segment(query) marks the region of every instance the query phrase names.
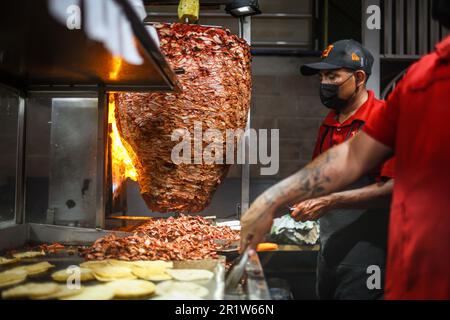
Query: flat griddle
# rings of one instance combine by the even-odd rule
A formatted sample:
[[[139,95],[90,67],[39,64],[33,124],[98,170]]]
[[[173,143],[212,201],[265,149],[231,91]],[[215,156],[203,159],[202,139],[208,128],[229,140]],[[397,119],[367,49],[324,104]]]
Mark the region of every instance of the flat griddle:
[[[28,277],[26,281],[21,284],[32,282],[40,283],[47,282],[54,282],[50,275],[56,271],[65,269],[71,266],[76,266],[85,261],[78,253],[79,247],[75,247],[59,250],[54,253],[48,253],[44,256],[24,259],[17,263],[5,266],[0,266],[0,272],[19,266],[46,261],[56,266],[45,273],[39,275]],[[190,261],[174,261],[174,269],[205,269],[214,273],[214,277],[207,282],[193,282],[203,286],[209,290],[209,295],[203,298],[209,300],[220,300],[224,299],[224,285],[225,263],[225,257],[219,257],[219,259],[213,259]],[[103,282],[94,280],[90,281],[82,282],[82,286],[89,286],[96,285]],[[0,295],[3,290],[5,290],[15,286],[14,285],[12,286],[0,289]],[[139,299],[150,299],[155,296],[150,296],[141,298]],[[153,282],[156,284],[160,282]]]

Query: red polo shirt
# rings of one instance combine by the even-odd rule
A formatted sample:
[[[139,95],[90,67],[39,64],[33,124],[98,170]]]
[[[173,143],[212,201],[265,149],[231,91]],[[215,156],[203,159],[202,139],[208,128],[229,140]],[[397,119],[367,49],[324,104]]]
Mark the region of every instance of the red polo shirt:
[[[342,123],[338,122],[338,117],[335,111],[331,111],[325,119],[319,130],[318,138],[316,144],[313,156],[315,158],[331,148],[348,140],[361,130],[370,117],[385,105],[384,101],[376,99],[373,91],[369,91],[368,99],[352,116]],[[380,170],[380,168],[371,173],[376,178],[384,177],[389,178],[394,178],[394,161],[393,159],[386,162]]]
[[[405,77],[390,96],[385,107],[379,109],[364,128],[366,133],[395,151],[397,161],[395,169],[396,178],[393,202],[391,212],[389,236],[389,251],[386,281],[386,299],[450,299],[450,144],[450,37],[448,37],[438,45],[435,52],[422,58],[419,62],[412,66]]]

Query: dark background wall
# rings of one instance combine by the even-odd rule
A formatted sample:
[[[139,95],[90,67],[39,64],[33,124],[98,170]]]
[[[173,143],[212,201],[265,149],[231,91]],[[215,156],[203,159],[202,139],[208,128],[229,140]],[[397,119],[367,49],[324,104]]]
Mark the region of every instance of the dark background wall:
[[[328,39],[330,44],[338,40],[351,38],[360,42],[362,41],[361,23],[362,15],[362,0],[328,0],[329,5],[328,14]]]

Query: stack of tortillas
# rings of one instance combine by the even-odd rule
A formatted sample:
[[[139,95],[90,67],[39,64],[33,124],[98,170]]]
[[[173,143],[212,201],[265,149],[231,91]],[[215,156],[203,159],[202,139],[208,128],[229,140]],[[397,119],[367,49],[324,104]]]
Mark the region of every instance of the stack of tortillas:
[[[19,259],[17,258],[12,258],[0,257],[0,266],[5,265],[7,265],[15,263],[19,261]]]
[[[42,262],[41,262],[33,264],[21,266],[17,267],[11,270],[17,269],[20,270],[25,270],[28,276],[32,276],[47,272],[47,271],[55,266],[46,261]]]
[[[69,268],[57,271],[52,274],[52,279],[59,282],[66,282],[69,278],[74,276],[81,281],[87,281],[94,280],[95,278],[94,273],[91,269],[85,268],[79,267],[81,268],[73,269]]]
[[[99,281],[106,282],[117,280],[132,280],[138,278],[131,272],[133,271],[129,268],[116,266],[105,266],[107,267],[97,268],[93,270],[95,278]]]
[[[172,277],[176,280],[183,281],[194,281],[209,280],[215,275],[211,271],[199,269],[168,269],[166,272]]]
[[[112,281],[122,279],[134,279],[138,278],[151,281],[161,281],[173,279],[166,271],[169,269],[173,268],[173,263],[166,261],[126,261],[111,259],[101,261],[88,261],[80,264],[83,268],[92,269],[96,278],[100,281]]]
[[[2,288],[13,285],[18,284],[25,281],[27,277],[27,274],[25,270],[15,269],[11,269],[13,270],[8,270],[0,273],[0,288]]]
[[[32,258],[46,255],[44,251],[30,251],[26,252],[16,253],[12,254],[12,258],[9,258],[0,256],[0,266],[5,265],[7,265],[15,263],[21,260],[22,259]]]
[[[174,267],[172,262],[158,261],[138,261],[132,264],[133,275],[134,274],[141,279],[152,281],[163,281],[172,279],[172,278],[167,271]]]
[[[107,285],[105,284],[101,284],[103,285],[97,285],[86,287],[83,288],[82,292],[79,293],[79,294],[60,299],[62,300],[109,300],[113,299],[114,295],[114,290]]]
[[[209,295],[209,290],[199,283],[212,279],[215,274],[207,270],[195,269],[174,269],[173,262],[161,261],[125,261],[109,259],[102,261],[89,261],[81,263],[79,267],[73,266],[54,272],[51,276],[53,280],[62,284],[52,282],[19,284],[25,281],[27,277],[37,275],[46,272],[55,266],[46,261],[15,267],[9,270],[0,272],[0,289],[15,285],[19,285],[1,292],[3,299],[45,299],[90,300],[129,299],[149,297],[156,293],[158,299],[174,300],[185,299],[201,299]],[[106,283],[80,287],[68,282],[72,279],[77,279],[81,281],[97,280]],[[25,257],[32,257],[41,253],[24,253],[13,259],[4,258],[0,259],[1,264],[11,264]],[[150,281],[160,282],[157,286]]]
[[[46,272],[51,268],[55,266],[47,262],[39,262],[41,263],[32,264],[16,267],[0,273],[0,288],[2,288],[13,285],[18,284],[26,280],[27,277],[37,275]]]
[[[117,280],[108,283],[108,286],[113,289],[115,298],[137,298],[152,295],[155,291],[155,286],[152,282],[141,280]]]
[[[20,299],[24,298],[37,299],[59,299],[75,295],[80,293],[84,289],[78,288],[70,289],[66,286],[53,283],[30,283],[18,286],[7,290],[2,292],[2,299]]]
[[[183,299],[190,300],[201,299],[205,297],[209,294],[209,290],[202,286],[195,283],[190,282],[170,281],[164,281],[166,282],[159,283],[156,287],[156,293],[159,297],[156,299],[172,300],[176,300]]]
[[[14,252],[13,257],[19,259],[33,258],[41,256],[45,256],[45,252],[43,251],[26,251],[28,252],[15,253]]]

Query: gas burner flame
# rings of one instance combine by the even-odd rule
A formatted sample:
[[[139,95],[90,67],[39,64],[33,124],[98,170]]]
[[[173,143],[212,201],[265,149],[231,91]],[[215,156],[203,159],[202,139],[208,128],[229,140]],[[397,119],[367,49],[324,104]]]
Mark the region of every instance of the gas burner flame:
[[[138,175],[132,159],[137,159],[130,147],[126,148],[125,145],[127,143],[122,140],[117,127],[115,113],[115,107],[116,107],[114,94],[109,94],[109,102],[108,123],[110,127],[110,136],[111,144],[110,148],[111,152],[112,182],[113,193],[116,197],[116,192],[121,186],[124,181],[128,178],[134,181],[137,181]]]

